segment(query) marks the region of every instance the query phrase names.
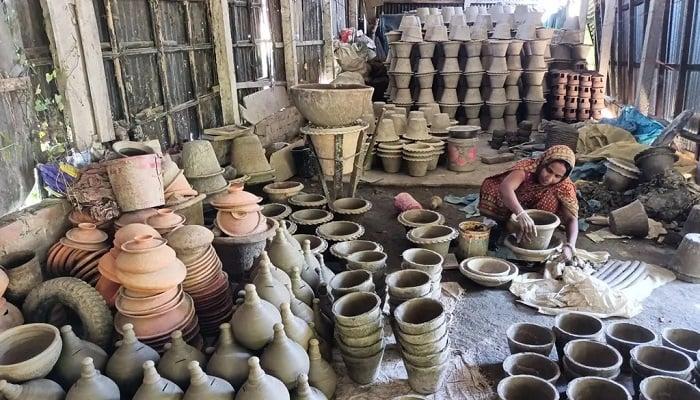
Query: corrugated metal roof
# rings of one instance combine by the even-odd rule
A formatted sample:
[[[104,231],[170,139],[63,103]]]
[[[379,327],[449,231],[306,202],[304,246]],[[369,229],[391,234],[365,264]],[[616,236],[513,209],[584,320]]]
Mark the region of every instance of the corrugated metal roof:
[[[700,6],[700,3],[696,3],[696,7],[692,32],[692,36],[690,36],[694,39],[690,41],[689,62],[691,64],[700,64],[700,11],[696,8]]]
[[[668,32],[667,55],[667,62],[674,64],[680,63],[681,53],[681,40],[683,20],[683,13],[684,5],[686,0],[673,0],[671,4]]]

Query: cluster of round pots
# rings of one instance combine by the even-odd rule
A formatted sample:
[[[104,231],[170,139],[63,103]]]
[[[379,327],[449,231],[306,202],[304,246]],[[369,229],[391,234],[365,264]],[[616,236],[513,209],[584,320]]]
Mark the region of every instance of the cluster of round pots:
[[[462,261],[459,266],[460,272],[466,277],[480,285],[488,287],[495,287],[503,285],[510,282],[518,275],[519,271],[518,267],[514,264],[510,262],[493,257],[483,256],[475,256]]]
[[[228,184],[224,175],[224,170],[220,165],[211,142],[204,140],[194,140],[183,143],[182,156],[182,163],[184,171],[184,175],[195,190],[199,193],[209,195],[225,191]]]
[[[585,72],[581,73],[569,70],[560,70],[554,69],[550,71],[551,79],[551,97],[550,102],[552,106],[552,115],[553,119],[562,120],[569,122],[584,121],[592,118],[597,119],[602,119],[602,109],[605,108],[604,99],[604,77],[596,73],[590,72]]]
[[[390,308],[390,314],[393,314],[396,307],[410,299],[427,297],[433,292],[433,283],[429,274],[420,270],[414,269],[403,269],[392,273],[386,276],[386,284],[388,295],[388,300]]]
[[[70,229],[65,236],[52,246],[49,250],[46,263],[46,271],[52,276],[72,276],[83,280],[95,287],[100,276],[97,267],[101,256],[109,250],[109,246],[106,242],[108,238],[108,234],[98,229],[93,223],[81,223],[75,228]]]
[[[347,294],[335,301],[332,308],[335,324],[335,338],[346,366],[349,377],[358,384],[367,384],[373,382],[378,375],[386,344],[384,337],[383,319],[381,311],[381,300],[376,294],[369,292],[357,292]]]
[[[700,392],[691,386],[692,371],[698,370],[696,358],[700,345],[700,333],[688,329],[668,328],[661,333],[663,346],[658,345],[658,336],[652,331],[642,326],[628,322],[616,322],[604,327],[602,321],[595,317],[578,313],[559,314],[552,329],[535,324],[519,323],[511,325],[506,333],[511,354],[504,362],[503,367],[509,378],[499,383],[499,395],[502,391],[519,392],[532,395],[545,391],[549,393],[560,376],[559,366],[549,358],[552,348],[556,347],[564,373],[571,381],[566,392],[572,400],[596,400],[601,393],[616,393],[612,398],[624,400],[632,398],[625,388],[613,381],[621,371],[631,371],[636,395],[649,400],[663,399],[662,393],[693,393],[698,396]]]
[[[444,257],[438,253],[428,249],[418,248],[406,249],[402,254],[402,262],[401,266],[402,270],[416,270],[421,271],[429,275],[431,287],[430,291],[427,295],[433,298],[438,298],[441,291],[441,285],[442,269],[444,261]]]
[[[263,199],[243,190],[243,183],[235,183],[230,185],[227,192],[214,196],[211,201],[211,205],[218,210],[216,218],[216,226],[226,235],[232,237],[240,237],[257,234],[267,230],[267,219],[261,212],[262,208],[259,204]]]
[[[429,298],[417,298],[406,301],[397,307],[393,314],[394,318],[392,327],[399,345],[404,365],[408,374],[408,382],[412,389],[422,394],[433,394],[442,387],[449,365],[450,349],[448,339],[448,325],[443,306],[439,301]]]

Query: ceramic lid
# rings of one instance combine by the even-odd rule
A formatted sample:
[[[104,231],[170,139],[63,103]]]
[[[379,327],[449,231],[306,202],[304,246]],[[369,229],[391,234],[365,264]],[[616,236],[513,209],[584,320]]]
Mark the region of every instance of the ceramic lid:
[[[263,200],[261,197],[256,196],[251,193],[244,191],[244,185],[241,183],[232,183],[226,192],[215,196],[211,201],[211,205],[217,208],[228,208],[237,207],[259,203]]]
[[[96,228],[96,225],[91,223],[80,223],[77,228],[70,229],[65,236],[72,241],[83,244],[98,244],[108,240],[108,235],[104,232]]]
[[[199,225],[185,225],[171,232],[167,237],[168,245],[178,250],[195,249],[211,244],[214,238],[214,234],[208,229]]]
[[[128,241],[121,246],[121,249],[124,251],[133,253],[150,251],[165,245],[167,241],[161,238],[157,238],[151,235],[140,235],[131,240]]]
[[[149,217],[146,219],[147,224],[156,229],[167,229],[185,223],[185,217],[175,213],[172,209],[168,208],[163,208],[156,211],[156,214]]]

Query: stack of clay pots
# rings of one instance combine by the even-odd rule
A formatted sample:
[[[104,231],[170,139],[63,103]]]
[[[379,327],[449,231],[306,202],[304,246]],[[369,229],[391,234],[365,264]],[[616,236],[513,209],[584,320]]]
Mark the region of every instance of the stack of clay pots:
[[[428,164],[428,171],[432,171],[436,169],[439,163],[441,157],[446,151],[447,144],[446,139],[442,139],[435,137],[433,139],[424,141],[421,143],[427,144],[433,147],[433,151],[432,156]]]
[[[163,171],[163,181],[165,201],[165,206],[176,206],[192,200],[198,196],[198,192],[194,190],[187,179],[184,174],[184,170],[181,170],[172,160],[169,154],[163,156],[161,163]]]
[[[461,74],[458,58],[462,42],[451,40],[442,42],[442,52],[444,56],[440,70],[440,75],[442,79],[443,88],[439,103],[442,112],[448,114],[449,119],[454,119],[459,105],[459,101],[457,92],[457,88]]]
[[[262,208],[259,204],[262,200],[262,198],[245,191],[243,183],[232,183],[229,187],[227,192],[215,196],[211,201],[211,205],[218,210],[216,218],[216,226],[225,234],[230,237],[241,237],[263,232],[267,229],[267,219],[261,212]]]
[[[550,73],[550,102],[549,100],[550,114],[551,118],[557,120],[563,120],[566,115],[567,98],[566,100],[569,71],[565,70],[551,70]]]
[[[157,209],[155,214],[146,219],[146,224],[154,228],[161,236],[165,236],[174,230],[184,225],[186,218],[169,208]]]
[[[223,175],[224,170],[220,167],[214,150],[210,142],[205,140],[195,140],[183,144],[182,157],[182,164],[184,168],[184,175],[189,182],[196,191],[203,194],[208,195],[220,192],[226,189],[227,182]]]
[[[372,383],[378,376],[386,344],[384,337],[383,322],[380,299],[376,294],[368,292],[354,292],[346,295],[335,301],[332,308],[335,324],[335,337],[347,370],[348,376],[355,382],[362,385]]]
[[[407,301],[398,306],[393,314],[393,328],[397,341],[400,345],[401,353],[408,376],[408,382],[412,389],[421,394],[431,394],[437,392],[443,385],[449,365],[450,349],[448,339],[448,328],[444,308],[439,301],[428,298],[415,298]]]
[[[486,101],[489,111],[489,124],[486,130],[491,133],[495,130],[506,129],[505,124],[504,115],[508,102],[504,85],[509,75],[507,64],[506,56],[511,42],[510,37],[510,28],[508,24],[497,24],[497,29],[494,33],[494,38],[488,42],[490,65],[487,71],[487,75],[489,79],[490,94]]]
[[[585,121],[591,119],[591,112],[592,84],[593,86],[592,78],[592,74],[588,72],[582,72],[579,77],[579,87],[578,108],[577,119],[580,121]]]
[[[579,93],[580,89],[580,75],[578,72],[568,71],[567,84],[567,88],[565,100],[566,103],[564,116],[564,120],[568,122],[576,122],[578,118]]]
[[[247,183],[252,185],[257,184],[261,184],[273,181],[275,177],[274,170],[270,165],[265,154],[265,151],[258,136],[252,134],[238,137],[233,140],[231,151],[231,164],[236,170],[239,176],[247,175],[250,178]]]
[[[367,251],[361,251],[350,254],[347,258],[347,268],[349,271],[360,270],[366,271],[371,274],[375,292],[380,298],[383,305],[386,295],[386,286],[385,282],[387,263],[387,254],[381,251],[373,250],[369,250]]]
[[[524,43],[521,39],[512,39],[508,48],[506,58],[506,62],[508,70],[508,75],[505,82],[506,99],[508,103],[505,109],[504,117],[505,131],[509,133],[513,132],[517,124],[517,113],[522,100],[519,91],[519,82],[523,72],[521,58],[521,54]]]
[[[523,74],[524,95],[523,100],[525,104],[526,112],[525,119],[531,121],[534,127],[538,127],[540,123],[542,109],[546,100],[544,96],[544,81],[548,68],[545,58],[546,49],[552,39],[542,39],[537,36],[536,24],[532,24],[519,27],[525,32],[521,38],[525,40],[524,49],[526,59],[525,70]]]
[[[592,118],[598,120],[602,119],[602,111],[605,107],[604,97],[605,85],[605,78],[598,73],[593,72],[590,77],[591,81],[591,97],[590,101],[591,109],[590,113]]]
[[[185,265],[178,259],[174,250],[168,246],[166,240],[150,234],[143,234],[122,244],[115,263],[116,277],[121,286],[115,301],[117,312],[115,316],[115,329],[123,335],[122,327],[126,324],[132,324],[135,333],[139,340],[149,345],[158,351],[163,351],[165,344],[169,342],[170,334],[177,330],[181,330],[187,342],[201,341],[194,303],[190,295],[183,291],[182,285],[187,273]]]
[[[423,43],[423,36],[419,19],[415,16],[406,15],[402,19],[399,29],[401,32],[401,37],[399,41],[393,42],[389,45],[393,48],[394,56],[391,61],[391,65],[389,70],[390,80],[393,84],[394,92],[390,98],[397,106],[406,107],[412,106],[413,102],[410,87],[411,80],[413,76],[413,69],[411,63],[411,53],[415,43]],[[430,77],[434,76],[435,71],[431,61],[428,69],[421,63],[419,63],[417,74],[423,78],[418,81],[423,82]]]
[[[416,80],[418,84],[418,94],[416,104],[420,107],[429,104],[434,103],[435,99],[433,93],[433,85],[436,72],[432,60],[436,47],[436,43],[431,41],[425,41],[417,44],[416,46],[419,52],[419,56],[417,68],[415,75]]]
[[[100,276],[97,266],[101,257],[109,250],[109,246],[106,242],[109,237],[106,233],[98,229],[91,223],[81,223],[75,228],[70,229],[63,238],[49,249],[46,264],[46,270],[50,276],[72,276],[83,280],[95,287]]]
[[[427,273],[423,271],[415,269],[403,269],[392,273],[386,276],[386,284],[390,309],[390,314],[393,314],[396,307],[408,300],[415,298],[420,298],[429,296],[432,291],[432,286],[431,276]]]
[[[218,332],[220,324],[227,321],[231,318],[233,307],[232,295],[229,286],[228,276],[222,269],[222,263],[211,244],[215,236],[210,230],[198,225],[188,225],[177,230],[168,235],[168,243],[175,251],[177,256],[184,264],[187,270],[186,277],[182,284],[183,290],[192,297],[198,318],[201,331],[204,335],[212,335]]]
[[[467,56],[464,72],[466,80],[466,90],[461,102],[464,109],[468,125],[480,126],[481,124],[479,117],[481,108],[484,103],[480,89],[483,80],[484,68],[481,59],[483,40],[477,40],[472,31],[471,40],[465,43],[465,47]]]
[[[425,176],[428,170],[428,166],[435,155],[435,148],[428,144],[418,142],[416,143],[408,144],[404,145],[402,151],[403,159],[406,163],[408,174],[411,176],[418,177]]]
[[[403,251],[402,258],[401,270],[407,270],[409,269],[422,271],[430,276],[431,288],[428,296],[435,298],[439,298],[441,290],[441,281],[444,258],[436,252],[431,250],[419,248],[414,248]],[[416,228],[417,229],[423,229],[428,227]]]

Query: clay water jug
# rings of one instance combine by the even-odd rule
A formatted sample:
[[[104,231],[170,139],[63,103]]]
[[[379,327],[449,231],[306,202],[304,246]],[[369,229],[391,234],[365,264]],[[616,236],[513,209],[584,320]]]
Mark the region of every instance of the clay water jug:
[[[282,229],[283,235],[283,236],[292,247],[297,250],[300,251],[302,250],[301,245],[293,236],[292,234],[287,227],[287,226],[286,222],[281,222],[280,224],[280,228],[278,229]]]
[[[81,363],[81,377],[73,385],[67,393],[65,400],[120,400],[120,391],[118,386],[113,380],[106,376],[101,374],[94,367],[92,357],[86,357]],[[131,398],[126,396],[124,398]]]
[[[60,328],[61,337],[63,344],[59,358],[53,369],[53,373],[57,381],[65,388],[69,388],[81,377],[82,362],[85,357],[91,357],[95,368],[99,370],[103,370],[108,358],[107,353],[100,347],[90,342],[78,338],[73,331],[71,325],[66,325]]]
[[[236,400],[265,400],[269,399],[282,400],[289,400],[290,396],[287,388],[282,381],[273,376],[266,374],[260,366],[260,362],[258,357],[251,357],[248,361],[248,365],[250,372],[246,381],[237,394]]]
[[[289,303],[291,300],[289,292],[286,288],[283,283],[276,279],[271,272],[269,262],[264,257],[259,264],[257,274],[252,282],[255,286],[258,294],[261,298],[269,302],[279,309],[279,308],[282,303]],[[279,270],[283,274],[287,274],[283,271]]]
[[[311,306],[315,294],[307,282],[303,280],[300,273],[300,269],[295,267],[292,271],[291,277],[292,285],[292,291],[295,297],[304,302],[307,306]]]
[[[190,384],[182,400],[233,400],[235,392],[233,386],[223,379],[205,374],[197,361],[192,361],[187,365],[191,375]]]
[[[308,377],[309,384],[323,392],[326,397],[330,399],[333,398],[337,385],[337,375],[332,367],[321,355],[319,347],[319,341],[316,339],[311,339],[309,343],[309,349],[308,353],[310,361],[310,367]]]
[[[308,376],[305,374],[300,374],[297,380],[297,386],[295,391],[292,396],[292,400],[327,400],[327,396],[320,390],[314,387],[309,386]]]
[[[297,382],[296,380],[299,374],[308,374],[309,368],[309,357],[301,346],[286,336],[283,324],[279,323],[274,325],[274,338],[270,344],[266,347],[261,356],[260,361],[261,365],[265,371],[281,380],[289,389],[296,387]]]
[[[329,268],[325,264],[324,256],[321,253],[316,255],[320,268],[319,277],[320,275],[320,281],[328,284],[335,275],[335,273]],[[314,289],[318,291],[318,287]]]
[[[310,327],[314,334],[313,340],[316,339],[319,343],[319,347],[321,355],[324,359],[331,362],[333,358],[332,353],[332,348],[325,339],[318,335],[316,331],[314,323],[309,323],[309,327]]]
[[[271,261],[267,252],[263,251],[261,255],[259,263],[256,266],[252,277],[254,281],[259,273],[261,266],[263,262],[267,264],[271,274],[278,281],[285,285],[291,285],[291,280],[289,275],[284,271],[274,265]]]
[[[313,322],[313,312],[312,308],[302,301],[293,295],[291,284],[286,287],[290,294],[291,299],[290,306],[292,313],[296,316],[302,319],[308,323]]]
[[[240,346],[234,341],[232,329],[230,324],[225,323],[220,325],[220,334],[216,348],[207,365],[207,374],[227,380],[233,387],[240,387],[245,381],[249,373],[248,360],[252,355],[244,348]]]
[[[135,394],[132,400],[179,400],[183,398],[184,394],[181,388],[173,382],[160,376],[157,371],[154,363],[150,360],[143,363],[143,373],[144,377],[141,385]]]
[[[302,245],[303,253],[305,264],[304,268],[301,272],[301,276],[303,280],[307,282],[313,290],[317,290],[316,289],[320,283],[320,277],[317,271],[321,267],[319,261],[312,252],[309,240],[304,240]]]
[[[58,383],[47,379],[37,379],[25,382],[21,384],[16,384],[10,383],[5,380],[0,380],[0,398],[8,400],[63,400],[65,397],[65,392]]]
[[[321,311],[321,305],[320,299],[314,298],[313,302],[314,324],[316,333],[320,336],[326,341],[333,340],[333,324],[329,318]]]
[[[268,255],[273,265],[281,269],[291,276],[293,268],[298,268],[301,270],[305,264],[304,259],[300,251],[293,247],[285,237],[282,228],[278,228],[275,236],[272,241],[268,244],[267,249]]]
[[[282,321],[286,335],[297,343],[306,351],[308,350],[309,340],[314,337],[314,333],[307,322],[300,318],[294,315],[291,311],[289,303],[283,303],[280,308]]]
[[[165,346],[170,346],[163,355],[158,363],[157,368],[158,372],[165,378],[173,382],[181,388],[186,390],[189,384],[190,374],[188,367],[190,361],[196,361],[203,365],[206,363],[206,357],[202,352],[186,343],[180,330],[177,330],[171,333],[171,343]]]
[[[260,350],[269,342],[274,338],[274,325],[281,322],[281,316],[277,308],[272,304],[260,298],[257,293],[255,285],[248,283],[245,287],[245,299],[243,303],[239,305],[233,315],[231,322],[235,339],[246,348],[253,350]]]
[[[122,389],[124,398],[131,398],[143,380],[143,371],[142,366],[144,362],[150,360],[157,364],[160,358],[159,354],[153,349],[137,339],[132,324],[125,324],[123,327],[124,336],[121,346],[118,347],[109,359],[106,365],[105,371],[105,375],[110,378]]]

